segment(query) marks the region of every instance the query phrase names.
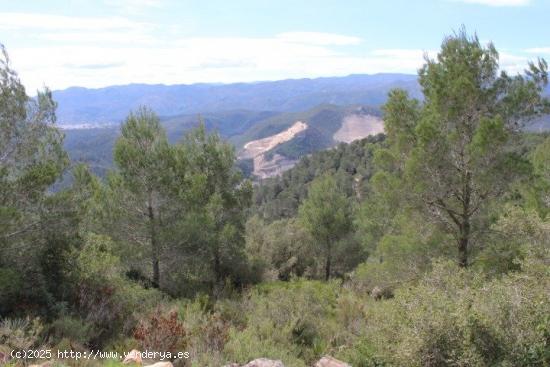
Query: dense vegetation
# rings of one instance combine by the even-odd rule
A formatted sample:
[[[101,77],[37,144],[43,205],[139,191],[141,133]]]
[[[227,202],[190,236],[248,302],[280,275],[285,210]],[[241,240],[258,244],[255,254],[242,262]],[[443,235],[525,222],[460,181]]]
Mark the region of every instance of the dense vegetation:
[[[374,170],[373,153],[384,139],[383,135],[373,136],[347,144],[341,143],[334,148],[303,157],[296,166],[278,176],[261,181],[254,192],[254,201],[253,212],[258,214],[262,218],[270,222],[276,219],[295,217],[300,204],[306,198],[309,185],[316,177],[326,174],[332,174],[338,182],[341,190],[349,197],[355,196],[360,200],[366,193],[366,187]]]
[[[512,76],[499,71],[498,54],[492,45],[482,46],[477,38],[462,32],[445,39],[437,59],[428,59],[418,75],[424,98],[420,102],[401,90],[392,91],[384,108],[386,134],[304,157],[295,168],[254,188],[236,167],[233,147],[201,126],[172,144],[155,114],[145,106],[127,116],[113,149],[113,166],[102,181],[84,165],[73,166],[71,185],[59,191],[49,190],[70,166],[55,121],[55,103],[47,90],[30,100],[4,54],[0,71],[0,197],[0,315],[0,351],[47,346],[55,350],[74,349],[188,351],[191,358],[173,361],[180,366],[220,366],[228,362],[243,363],[258,357],[281,359],[288,366],[307,366],[326,353],[358,366],[550,366],[550,136],[522,133],[523,124],[549,111],[550,103],[541,94],[548,81],[547,66],[544,60],[531,64],[525,74]],[[62,360],[62,364],[93,364],[99,362]]]

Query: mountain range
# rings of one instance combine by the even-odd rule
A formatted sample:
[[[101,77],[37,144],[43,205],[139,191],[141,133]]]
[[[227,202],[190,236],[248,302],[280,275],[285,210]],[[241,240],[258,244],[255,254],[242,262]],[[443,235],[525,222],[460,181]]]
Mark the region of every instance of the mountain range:
[[[385,102],[388,93],[391,89],[399,87],[409,91],[414,97],[420,97],[420,89],[415,75],[401,74],[376,74],[372,75],[352,75],[344,77],[331,77],[312,79],[294,79],[264,82],[224,84],[159,85],[134,84],[93,89],[74,87],[53,92],[53,97],[58,103],[57,117],[60,125],[80,125],[84,124],[101,125],[117,123],[123,120],[130,111],[141,105],[146,105],[152,108],[158,115],[167,117],[185,114],[192,114],[242,110],[255,111],[294,112],[307,110],[321,104],[379,106]]]

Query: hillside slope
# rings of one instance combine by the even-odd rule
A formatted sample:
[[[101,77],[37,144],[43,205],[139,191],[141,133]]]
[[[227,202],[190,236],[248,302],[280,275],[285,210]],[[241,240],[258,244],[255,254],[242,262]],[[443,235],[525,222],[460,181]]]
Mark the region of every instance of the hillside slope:
[[[320,105],[310,110],[299,113],[284,114],[257,123],[250,131],[236,139],[236,146],[240,147],[239,140],[248,141],[240,152],[240,158],[253,158],[253,173],[259,178],[265,178],[277,175],[290,168],[303,156],[332,147],[340,141],[350,142],[383,132],[383,123],[381,119],[379,110],[362,106],[350,106]],[[250,154],[250,147],[262,146],[261,152]],[[280,133],[278,129],[284,129]],[[272,134],[264,137],[268,133]],[[257,137],[258,139],[250,140]]]
[[[317,177],[327,173],[335,174],[339,184],[346,192],[347,196],[362,196],[366,190],[366,185],[373,172],[372,158],[374,145],[383,144],[384,136],[382,134],[355,141],[350,144],[341,143],[332,149],[316,152],[310,155],[302,157],[295,166],[278,176],[260,181],[254,193],[253,212],[257,214],[263,219],[269,222],[277,219],[294,217],[297,213],[298,206],[306,196],[309,184]]]

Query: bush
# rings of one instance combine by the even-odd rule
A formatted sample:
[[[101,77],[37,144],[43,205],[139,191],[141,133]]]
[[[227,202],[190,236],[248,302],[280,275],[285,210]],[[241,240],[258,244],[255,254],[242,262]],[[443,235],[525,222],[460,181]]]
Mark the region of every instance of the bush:
[[[17,307],[15,304],[20,297],[21,290],[23,287],[23,280],[21,275],[16,270],[8,268],[4,268],[0,267],[0,315],[5,314]]]
[[[394,299],[375,303],[366,311],[367,325],[362,337],[370,342],[376,355],[382,356],[392,364],[404,366],[543,366],[550,361],[548,354],[548,317],[550,310],[548,267],[544,277],[517,273],[487,282],[482,273],[460,268],[450,262],[435,263],[433,270],[414,287],[398,290]]]
[[[173,310],[166,312],[159,307],[145,318],[140,320],[134,332],[134,337],[140,342],[142,350],[169,352],[174,354],[185,349],[186,345],[186,331],[183,324],[179,319],[177,311]]]
[[[330,349],[332,341],[338,333],[334,315],[337,302],[337,290],[336,283],[325,283],[301,280],[285,283],[275,283],[256,287],[244,302],[243,309],[247,316],[247,324],[243,331],[232,328],[229,341],[225,350],[229,360],[242,362],[262,356],[270,358],[282,359],[287,365],[307,365]]]
[[[33,319],[27,318],[25,319],[5,319],[0,322],[0,345],[3,345],[7,347],[11,350],[25,350],[37,346],[44,341],[41,336],[43,328],[42,321],[38,318]]]
[[[483,271],[490,275],[499,275],[513,271],[520,270],[521,261],[525,256],[528,251],[545,248],[550,241],[550,222],[542,220],[534,210],[527,210],[514,206],[509,205],[505,206],[500,216],[496,222],[492,227],[493,235],[491,239],[479,254],[477,264]]]
[[[394,219],[397,229],[390,231],[381,237],[369,259],[357,267],[351,275],[349,286],[359,293],[371,293],[376,287],[379,293],[386,298],[391,297],[395,289],[415,284],[420,279],[431,269],[431,265],[434,258],[454,258],[455,254],[452,245],[452,240],[447,236],[443,234],[422,218],[407,213],[403,213]]]
[[[5,355],[9,356],[12,350],[45,349],[43,345],[44,339],[42,336],[43,325],[39,318],[32,319],[28,318],[24,319],[4,319],[0,321],[0,355]],[[12,360],[11,365],[19,365],[21,361],[17,360]],[[0,360],[0,364],[3,364],[2,360]]]
[[[316,272],[316,264],[311,244],[311,238],[295,219],[283,219],[267,224],[255,215],[246,224],[246,248],[249,260],[259,277],[266,281],[281,280],[288,280],[292,278],[307,275],[314,276]]]
[[[384,361],[386,360],[376,353],[375,349],[369,340],[360,338],[354,343],[338,353],[337,357],[341,360],[345,361],[355,367],[385,367],[390,365]]]
[[[90,341],[97,337],[98,332],[93,325],[79,318],[70,316],[63,316],[53,321],[49,329],[49,336],[54,339],[50,341],[55,344],[59,342],[63,339],[67,339],[74,343],[84,346],[88,345]]]
[[[83,321],[97,331],[90,342],[91,346],[98,347],[108,344],[111,338],[116,338],[121,333],[129,335],[135,327],[138,315],[149,310],[155,305],[162,301],[164,297],[158,290],[144,288],[139,284],[128,280],[125,276],[126,269],[122,265],[119,258],[114,254],[112,242],[109,237],[89,234],[86,239],[84,247],[80,250],[77,256],[77,279],[80,284],[78,302],[78,309]]]
[[[231,321],[239,323],[240,318],[232,309],[228,314],[226,305],[230,304],[231,306],[240,305],[239,301],[231,302],[227,300],[220,301],[216,304],[212,303],[210,298],[202,296],[197,298],[193,302],[189,302],[184,305],[180,309],[184,319],[184,326],[187,332],[187,350],[190,355],[190,361],[194,362],[193,366],[220,366],[225,364],[223,353],[226,344],[229,339],[229,333],[232,325]],[[242,313],[242,309],[238,310]],[[226,309],[225,311],[220,308]]]

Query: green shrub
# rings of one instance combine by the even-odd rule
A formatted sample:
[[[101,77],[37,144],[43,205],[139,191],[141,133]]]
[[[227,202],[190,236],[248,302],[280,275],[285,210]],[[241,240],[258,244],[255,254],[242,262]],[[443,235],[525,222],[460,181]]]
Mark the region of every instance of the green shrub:
[[[189,351],[191,361],[200,362],[201,365],[205,363],[205,356],[208,356],[208,361],[222,362],[222,356],[225,345],[228,341],[231,324],[230,318],[226,315],[218,310],[219,305],[211,305],[202,297],[181,307],[184,320],[184,324],[187,331],[188,341],[187,351]],[[233,313],[230,315],[237,315]]]
[[[389,366],[381,356],[377,355],[374,346],[366,339],[360,338],[353,345],[348,346],[337,354],[336,357],[350,364],[355,367],[384,367]]]
[[[335,310],[337,303],[337,288],[336,283],[326,283],[299,280],[286,283],[274,283],[262,285],[255,288],[244,302],[243,309],[247,316],[247,326],[241,331],[233,327],[225,350],[229,360],[241,362],[261,356],[272,358],[281,359],[289,365],[307,365],[330,349],[333,338],[338,334],[335,319]]]
[[[0,323],[0,344],[14,350],[25,350],[37,346],[44,341],[41,335],[43,328],[42,321],[38,318],[33,319],[27,318],[25,319],[3,319]]]
[[[22,277],[16,270],[8,268],[4,268],[0,267],[0,315],[5,314],[9,311],[15,308],[15,303],[19,298],[19,296],[23,287],[23,281]]]
[[[398,290],[394,299],[374,303],[366,311],[367,324],[362,337],[371,343],[374,355],[382,356],[392,364],[403,366],[543,366],[548,362],[548,317],[550,310],[548,266],[545,276],[526,273],[513,274],[489,281],[480,273],[473,270],[463,269],[450,262],[442,262],[434,264],[434,269],[414,287]],[[545,271],[535,265],[524,264],[526,270],[531,268]]]
[[[550,241],[550,222],[541,219],[535,210],[528,210],[510,205],[505,206],[496,223],[492,226],[493,234],[492,238],[484,247],[480,253],[476,265],[489,275],[499,275],[513,271],[518,271],[521,267],[521,261],[526,255],[528,251],[544,249]]]
[[[88,345],[93,338],[97,336],[98,332],[93,325],[79,318],[70,316],[62,316],[51,323],[49,330],[49,334],[50,338],[53,338],[52,343],[55,344],[65,338],[73,342],[84,346]]]
[[[77,276],[80,284],[78,299],[78,310],[84,322],[91,325],[93,329],[98,331],[90,342],[94,346],[103,346],[109,343],[110,338],[117,338],[119,334],[129,335],[136,325],[137,319],[141,314],[146,313],[165,298],[158,290],[144,288],[139,284],[129,280],[124,276],[126,269],[122,265],[119,258],[114,255],[113,247],[114,245],[109,237],[92,234],[88,234],[85,244],[76,257],[77,261]]]

